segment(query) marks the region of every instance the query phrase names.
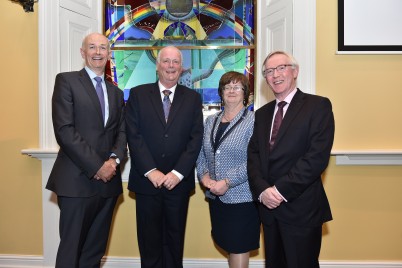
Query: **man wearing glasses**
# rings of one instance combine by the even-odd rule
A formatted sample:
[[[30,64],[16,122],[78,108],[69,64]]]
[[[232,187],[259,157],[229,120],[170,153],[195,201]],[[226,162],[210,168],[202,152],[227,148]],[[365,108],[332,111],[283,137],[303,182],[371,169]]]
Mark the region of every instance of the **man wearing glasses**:
[[[264,230],[264,234],[266,261],[266,267],[275,268],[319,268],[318,258],[320,251],[322,235],[322,224],[332,219],[329,203],[322,184],[321,175],[328,165],[334,137],[334,121],[331,102],[327,98],[304,93],[296,87],[296,82],[299,71],[299,67],[292,55],[282,51],[276,51],[269,54],[263,64],[263,74],[276,99],[257,110],[255,114],[254,132],[251,138],[248,149],[248,171],[250,187],[255,198],[259,200],[259,211]]]

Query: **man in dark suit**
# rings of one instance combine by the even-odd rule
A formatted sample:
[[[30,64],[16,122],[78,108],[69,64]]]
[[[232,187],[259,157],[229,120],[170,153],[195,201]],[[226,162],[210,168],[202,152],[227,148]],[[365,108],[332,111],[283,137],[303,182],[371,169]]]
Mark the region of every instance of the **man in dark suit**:
[[[85,62],[85,68],[77,72],[61,73],[57,75],[52,100],[52,113],[55,136],[60,148],[46,187],[57,194],[60,211],[60,243],[57,254],[56,267],[62,268],[83,267],[81,268],[100,267],[101,259],[106,249],[114,208],[118,197],[122,192],[122,184],[119,163],[126,155],[126,142],[124,112],[124,100],[122,91],[104,79],[104,72],[107,61],[110,57],[109,41],[106,37],[97,33],[92,33],[85,37],[82,44],[81,54]]]
[[[159,81],[155,83],[142,85],[131,89],[127,107],[126,120],[128,144],[131,158],[131,166],[128,189],[135,192],[136,202],[137,235],[141,259],[141,267],[146,268],[151,267],[178,268],[182,266],[185,227],[190,193],[194,190],[195,184],[194,166],[201,147],[203,132],[203,120],[201,99],[198,93],[177,83],[182,71],[182,54],[177,48],[170,46],[162,49],[159,53],[157,59],[157,69]]]
[[[327,98],[303,93],[295,86],[299,68],[293,56],[281,51],[275,51],[268,55],[263,64],[263,74],[276,99],[256,111],[254,132],[249,143],[248,154],[248,172],[251,189],[254,195],[260,202],[259,209],[264,231],[266,262],[266,267],[273,268],[319,268],[318,258],[320,251],[322,235],[322,224],[332,219],[329,203],[325,193],[321,179],[321,175],[327,167],[334,138],[334,120],[331,103]]]

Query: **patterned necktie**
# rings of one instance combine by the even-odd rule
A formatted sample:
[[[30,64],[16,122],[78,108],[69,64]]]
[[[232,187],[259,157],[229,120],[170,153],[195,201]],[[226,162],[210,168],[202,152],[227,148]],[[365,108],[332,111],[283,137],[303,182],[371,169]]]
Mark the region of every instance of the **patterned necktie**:
[[[96,84],[96,88],[95,86],[96,92],[97,94],[100,102],[103,118],[104,121],[105,119],[105,105],[104,94],[101,82],[102,82],[102,78],[100,77],[96,77],[93,79],[95,79],[97,83]]]
[[[167,122],[170,109],[171,105],[171,102],[169,96],[172,92],[169,90],[164,90],[162,91],[164,95],[163,102],[163,108],[166,122]]]
[[[284,101],[282,101],[278,103],[278,109],[276,114],[274,120],[271,137],[269,144],[270,145],[270,149],[271,151],[274,144],[277,135],[281,124],[283,119],[283,109],[286,104],[288,104]]]

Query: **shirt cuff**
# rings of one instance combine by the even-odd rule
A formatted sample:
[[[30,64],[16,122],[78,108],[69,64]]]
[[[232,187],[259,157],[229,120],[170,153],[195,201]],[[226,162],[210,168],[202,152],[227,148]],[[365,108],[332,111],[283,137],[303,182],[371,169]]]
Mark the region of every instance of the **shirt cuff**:
[[[172,170],[171,172],[176,175],[179,179],[180,181],[185,177],[183,175],[175,170]]]
[[[288,202],[287,199],[285,199],[283,195],[280,193],[276,187],[275,185],[274,188],[276,191],[282,198],[285,202]]]
[[[152,169],[144,174],[145,177],[148,177],[149,173],[157,169],[155,168]]]

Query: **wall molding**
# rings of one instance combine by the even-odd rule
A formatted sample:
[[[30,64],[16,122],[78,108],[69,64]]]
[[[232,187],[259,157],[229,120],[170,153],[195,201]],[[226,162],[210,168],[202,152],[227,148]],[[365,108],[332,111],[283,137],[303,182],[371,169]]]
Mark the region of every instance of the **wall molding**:
[[[57,156],[59,150],[58,148],[46,149],[35,148],[33,149],[25,149],[21,150],[21,154],[27,155],[33,158],[35,158],[39,160],[50,160],[54,162]],[[121,167],[122,165],[122,181],[124,182],[128,182],[130,167],[131,167],[130,160],[130,155],[128,154],[126,159],[122,162]],[[49,167],[44,167],[42,164],[42,171],[47,168],[51,169],[53,165]],[[48,178],[47,176],[43,181],[46,182]]]
[[[384,165],[388,166],[393,165],[402,165],[402,150],[359,150],[341,151],[335,150],[330,153],[336,157],[336,165],[352,165],[356,166],[365,165]]]
[[[402,149],[398,150],[332,150],[331,155],[336,157],[336,164],[339,165],[402,165]],[[52,149],[23,149],[20,153],[39,159],[47,158],[51,158],[55,159],[58,151],[57,147]],[[127,181],[130,162],[128,160],[125,164],[123,172],[123,181]]]
[[[42,256],[20,255],[0,255],[0,268],[34,268],[55,267],[44,264],[44,259]],[[336,261],[320,261],[320,267],[323,268],[402,268],[402,262],[358,262]],[[102,262],[102,268],[140,268],[140,258],[116,257],[105,257]],[[227,268],[228,264],[226,259],[183,259],[183,266],[186,268]],[[251,260],[249,267],[252,268],[264,268],[264,260]]]
[[[42,265],[44,260],[43,256],[29,255],[8,255],[0,254],[0,268],[19,268],[40,267],[46,267]]]

